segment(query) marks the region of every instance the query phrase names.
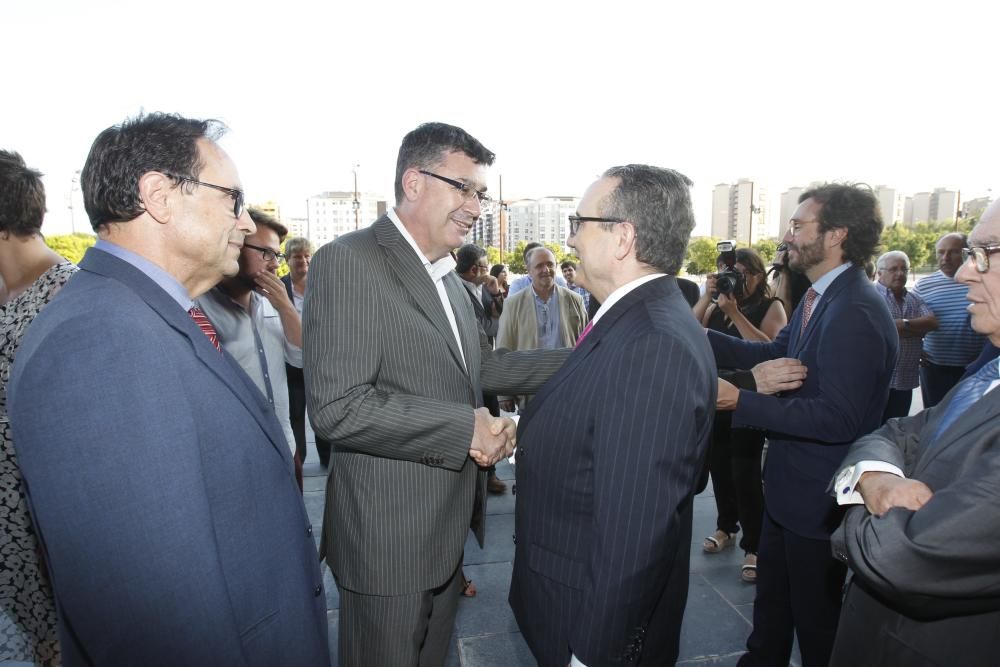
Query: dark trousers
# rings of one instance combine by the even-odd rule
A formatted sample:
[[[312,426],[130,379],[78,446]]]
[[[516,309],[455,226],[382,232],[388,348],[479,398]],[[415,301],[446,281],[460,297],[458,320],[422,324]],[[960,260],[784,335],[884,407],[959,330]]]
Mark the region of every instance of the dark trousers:
[[[444,667],[457,612],[462,580],[459,566],[448,581],[437,589],[398,596],[364,595],[338,586],[340,601],[338,647],[338,664],[342,667]]]
[[[763,499],[761,475],[761,462],[764,440],[764,432],[746,429],[731,428],[731,414],[718,414],[714,424],[708,459],[709,471],[711,475],[718,514],[717,528],[728,533],[736,533],[739,525],[743,531],[739,546],[746,552],[757,554],[763,513]]]
[[[303,370],[286,364],[286,372],[288,389],[290,420],[296,447],[296,455],[301,464],[305,462],[307,452],[305,429],[306,397]],[[326,468],[329,463],[331,445],[329,441],[321,438],[317,434],[316,439],[316,445],[321,464]]]
[[[919,371],[924,409],[937,405],[943,398],[960,379],[965,371],[965,366],[945,366],[924,362]]]
[[[746,644],[750,652],[740,658],[739,667],[762,666],[788,666],[792,651],[794,634],[798,637],[803,667],[826,667],[829,663],[838,624],[846,567],[831,556],[830,540],[818,540],[802,537],[776,524],[765,511],[762,527],[753,618],[753,630]]]
[[[889,395],[883,415],[882,420],[883,424],[891,418],[906,417],[909,413],[912,400],[912,390],[906,390],[890,389]]]

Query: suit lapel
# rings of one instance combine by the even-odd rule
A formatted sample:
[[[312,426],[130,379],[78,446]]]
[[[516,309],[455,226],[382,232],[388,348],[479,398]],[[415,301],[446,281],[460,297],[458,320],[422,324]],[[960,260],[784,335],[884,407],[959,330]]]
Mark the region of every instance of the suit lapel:
[[[118,281],[132,290],[172,328],[191,342],[195,356],[233,392],[256,420],[275,448],[283,458],[289,458],[289,449],[276,418],[267,419],[268,414],[273,415],[273,410],[250,379],[234,359],[224,351],[220,354],[183,308],[150,278],[132,265],[108,253],[90,248],[80,264],[80,268]]]
[[[621,319],[634,307],[638,307],[644,299],[669,296],[671,284],[675,292],[678,288],[674,279],[669,277],[655,279],[640,286],[627,294],[602,316],[599,321],[573,351],[561,367],[542,387],[529,403],[519,423],[526,424],[534,413],[538,411],[547,398],[583,364],[600,346],[602,341],[612,332],[617,322]]]
[[[402,236],[388,217],[384,215],[372,225],[377,241],[385,249],[388,256],[387,264],[390,271],[394,273],[403,287],[412,297],[418,308],[444,338],[456,362],[465,369],[455,337],[443,308],[437,289],[423,264],[407,241]],[[463,288],[463,297],[468,293]],[[449,292],[449,298],[454,299],[453,295]],[[449,281],[445,280],[446,289]]]
[[[793,318],[798,326],[792,333],[797,338],[791,346],[795,353],[790,356],[796,356],[805,346],[819,328],[819,323],[825,311],[852,280],[856,279],[853,272],[862,270],[852,265],[833,281],[824,292],[820,301],[811,314],[805,330],[801,332],[801,322],[802,318],[801,303],[796,311],[797,317]]]

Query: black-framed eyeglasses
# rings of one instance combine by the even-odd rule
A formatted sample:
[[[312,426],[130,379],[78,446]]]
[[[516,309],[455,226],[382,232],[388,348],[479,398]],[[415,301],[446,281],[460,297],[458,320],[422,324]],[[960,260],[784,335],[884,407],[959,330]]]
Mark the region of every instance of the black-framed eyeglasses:
[[[985,273],[989,271],[990,264],[989,257],[990,255],[1000,251],[1000,245],[990,245],[988,246],[974,246],[962,249],[962,257],[963,263],[968,262],[970,256],[974,258],[976,268],[979,273]]]
[[[233,206],[234,217],[238,219],[242,216],[245,205],[245,195],[243,191],[237,189],[229,188],[185,177],[172,176],[179,182],[185,182],[210,188],[227,193],[234,201],[234,208]]]
[[[599,222],[616,224],[626,222],[625,220],[615,218],[593,217],[570,215],[568,217],[570,228],[570,235],[574,236],[577,234],[581,224],[585,222]]]
[[[440,175],[420,168],[419,173],[433,177],[459,190],[462,196],[465,201],[470,201],[475,197],[482,207],[492,206],[494,200],[483,191],[476,190],[469,184]]]
[[[280,252],[276,252],[268,248],[254,245],[244,242],[243,246],[258,251],[262,253],[262,258],[267,262],[276,261],[280,264],[284,263],[287,256]]]

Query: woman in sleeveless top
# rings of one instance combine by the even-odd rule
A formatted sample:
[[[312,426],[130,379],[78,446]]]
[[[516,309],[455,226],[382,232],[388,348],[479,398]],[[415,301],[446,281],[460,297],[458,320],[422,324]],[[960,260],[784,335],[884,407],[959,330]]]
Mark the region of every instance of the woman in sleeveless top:
[[[716,415],[707,463],[712,480],[718,513],[717,530],[705,539],[703,547],[707,553],[717,553],[733,545],[740,528],[744,531],[739,545],[745,553],[740,576],[749,583],[756,582],[756,556],[763,511],[761,466],[764,437],[763,431],[731,427],[731,412],[718,411]],[[709,276],[705,293],[694,307],[694,314],[706,328],[747,340],[768,342],[774,338],[787,322],[786,312],[780,300],[773,297],[767,284],[765,268],[760,256],[752,249],[738,248],[733,269],[740,277],[735,291],[730,295],[716,293],[717,274]],[[719,271],[725,269],[720,256]]]

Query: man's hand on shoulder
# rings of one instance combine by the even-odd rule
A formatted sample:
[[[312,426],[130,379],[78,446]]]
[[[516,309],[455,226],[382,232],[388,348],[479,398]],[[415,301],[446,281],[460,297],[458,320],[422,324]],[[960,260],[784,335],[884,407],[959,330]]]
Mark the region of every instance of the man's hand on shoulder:
[[[756,385],[756,392],[764,394],[773,394],[783,391],[798,389],[802,384],[807,374],[807,367],[795,358],[780,358],[763,362],[753,367],[752,371]]]
[[[874,471],[870,471],[863,474],[858,481],[856,489],[862,497],[866,507],[871,514],[878,516],[884,516],[892,507],[899,507],[911,510],[917,511],[933,497],[933,493],[927,485],[918,480],[903,478],[891,473]]]
[[[473,438],[470,447],[469,455],[480,467],[488,467],[493,465],[503,457],[509,457],[513,452],[516,440],[516,425],[509,417],[495,418],[491,416],[486,408],[479,408],[474,411],[475,418]]]

